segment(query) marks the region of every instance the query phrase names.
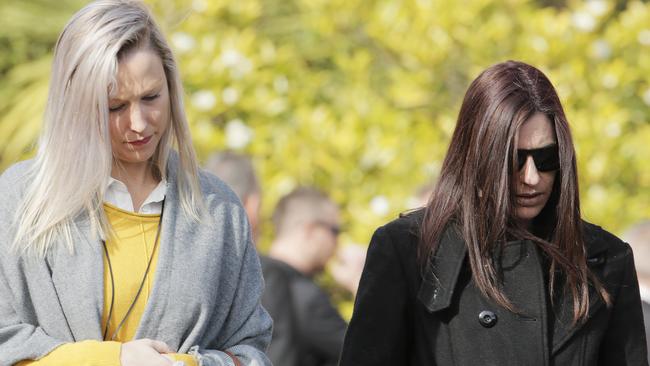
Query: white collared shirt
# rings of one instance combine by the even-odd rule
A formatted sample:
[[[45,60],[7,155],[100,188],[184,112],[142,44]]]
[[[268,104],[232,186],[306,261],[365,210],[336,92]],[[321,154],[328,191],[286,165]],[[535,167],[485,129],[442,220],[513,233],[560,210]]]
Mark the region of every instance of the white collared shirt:
[[[131,196],[127,189],[126,185],[120,181],[110,176],[104,198],[104,201],[121,209],[126,211],[135,212]],[[162,209],[162,203],[165,197],[167,180],[163,178],[156,188],[151,192],[140,207],[139,211],[136,213],[147,214],[160,214]]]

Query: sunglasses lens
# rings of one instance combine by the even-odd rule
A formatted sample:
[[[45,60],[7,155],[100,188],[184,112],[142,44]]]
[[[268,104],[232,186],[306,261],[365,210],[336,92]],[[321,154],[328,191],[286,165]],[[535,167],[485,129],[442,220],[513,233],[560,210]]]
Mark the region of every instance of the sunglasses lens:
[[[521,170],[525,164],[528,156],[532,156],[537,170],[543,172],[551,171],[559,169],[559,155],[558,146],[555,144],[550,146],[542,148],[529,150],[521,149],[517,149],[517,156],[518,170]]]
[[[527,159],[528,155],[527,151],[523,150],[517,150],[517,166],[518,170],[521,170],[525,164]]]
[[[558,149],[557,145],[553,145],[545,148],[539,149],[533,154],[537,169],[542,172],[551,171],[559,169],[559,158]]]

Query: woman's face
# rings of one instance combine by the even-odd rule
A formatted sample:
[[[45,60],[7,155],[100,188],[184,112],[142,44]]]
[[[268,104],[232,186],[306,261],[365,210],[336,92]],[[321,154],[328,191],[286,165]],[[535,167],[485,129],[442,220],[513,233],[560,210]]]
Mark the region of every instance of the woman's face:
[[[166,77],[160,57],[153,51],[147,48],[139,48],[128,52],[123,56],[118,65],[117,82],[117,91],[109,98],[109,117],[111,142],[114,158],[125,166],[147,163],[154,153],[161,137],[168,127],[170,120],[170,103]]]
[[[527,225],[537,216],[544,207],[551,195],[557,170],[545,171],[539,171],[538,166],[544,167],[544,161],[538,157],[539,161],[535,161],[532,155],[524,155],[525,162],[521,168],[516,174],[515,178],[516,198],[516,217]],[[557,141],[552,123],[546,115],[541,113],[537,113],[521,125],[518,132],[518,138],[517,149],[531,150],[538,149],[555,145]]]

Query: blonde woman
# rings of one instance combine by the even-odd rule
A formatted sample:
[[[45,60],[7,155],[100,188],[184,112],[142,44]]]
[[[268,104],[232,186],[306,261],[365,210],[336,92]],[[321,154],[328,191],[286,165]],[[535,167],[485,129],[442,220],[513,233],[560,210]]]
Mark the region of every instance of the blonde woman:
[[[245,213],[236,197],[219,179],[198,170],[183,108],[181,83],[171,50],[147,9],[138,2],[123,0],[94,1],[72,17],[57,41],[43,132],[35,159],[11,166],[0,178],[0,347],[0,365],[92,365],[151,366],[183,363],[187,365],[271,365],[264,353],[270,338],[272,321],[259,303],[263,285],[259,265]]]

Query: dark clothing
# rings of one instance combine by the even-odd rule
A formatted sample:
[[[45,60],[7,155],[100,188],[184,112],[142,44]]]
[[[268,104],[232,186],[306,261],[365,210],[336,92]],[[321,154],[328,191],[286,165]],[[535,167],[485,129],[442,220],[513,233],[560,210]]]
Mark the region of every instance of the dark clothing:
[[[340,353],[347,324],[341,317],[330,301],[327,295],[310,277],[306,276],[285,263],[268,257],[262,257],[261,262],[266,285],[262,300],[262,304],[270,314],[274,321],[273,337],[267,353],[273,364],[279,366],[325,366],[336,365]]]
[[[543,259],[535,244],[527,240],[510,242],[505,246],[500,261],[504,293],[521,313],[517,314],[508,311],[481,295],[472,278],[463,241],[454,229],[448,229],[444,234],[424,280],[416,261],[419,227],[423,215],[420,211],[394,221],[378,229],[372,238],[356,299],[354,313],[346,336],[340,366],[387,365],[527,365],[647,365],[646,345],[640,298],[631,249],[616,237],[596,226],[584,222],[588,266],[603,283],[611,296],[613,307],[609,309],[591,287],[589,317],[585,324],[572,327],[572,299],[568,296],[560,297],[554,313],[550,305],[544,278]]]
[[[644,301],[642,301],[643,307],[643,320],[645,323],[645,338],[649,351],[650,349],[650,303],[648,303]]]
[[[272,340],[266,352],[273,365],[287,365],[291,366],[298,365],[297,332],[296,320],[291,300],[290,280],[289,271],[285,268],[287,265],[283,263],[262,255],[260,257],[265,285],[265,289],[262,296],[262,305],[266,309],[273,320],[273,327]]]

